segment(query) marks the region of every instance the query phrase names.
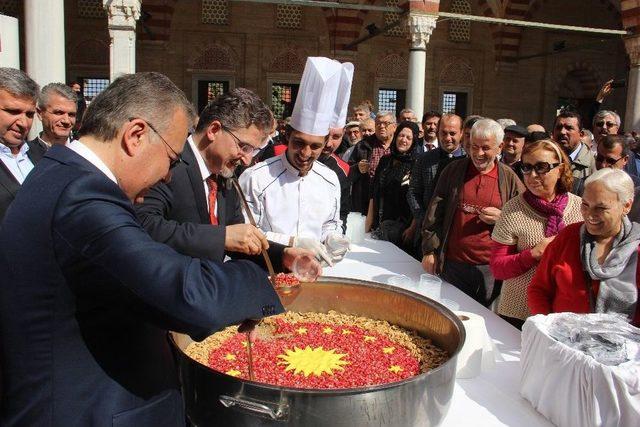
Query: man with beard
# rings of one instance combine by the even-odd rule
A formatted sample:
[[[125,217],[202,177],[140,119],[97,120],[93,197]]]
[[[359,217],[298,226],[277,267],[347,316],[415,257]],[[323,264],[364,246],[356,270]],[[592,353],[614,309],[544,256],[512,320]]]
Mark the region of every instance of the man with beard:
[[[173,168],[171,181],[157,184],[145,195],[143,203],[136,206],[136,212],[143,226],[155,240],[167,244],[183,254],[222,262],[226,254],[235,258],[250,255],[252,260],[263,266],[263,260],[259,255],[263,249],[267,249],[276,269],[290,268],[295,257],[301,251],[273,242],[269,243],[262,232],[254,226],[246,223],[242,212],[240,199],[230,182],[238,165],[248,165],[272,129],[273,116],[257,95],[247,89],[239,88],[219,96],[207,105],[201,113],[194,133],[188,137],[182,156],[186,164]]]
[[[418,145],[415,151],[419,154],[432,150],[438,147],[438,126],[442,116],[443,115],[436,111],[429,111],[424,114],[422,119],[423,137],[423,143]]]
[[[75,126],[77,111],[77,97],[74,91],[66,85],[61,83],[50,83],[42,88],[37,103],[37,113],[42,123],[43,131],[31,142],[38,142],[48,149],[54,144],[63,145],[70,141],[71,133]]]
[[[490,119],[480,119],[472,127],[469,157],[450,163],[441,173],[426,213],[422,229],[422,265],[426,272],[440,275],[446,280],[479,302],[488,306],[494,296],[494,280],[489,267],[492,242],[491,235],[494,224],[500,217],[503,204],[524,190],[524,186],[509,166],[496,160],[503,144],[504,132],[500,124]]]
[[[555,119],[553,131],[553,139],[562,147],[566,154],[570,157],[572,170],[574,178],[584,179],[596,170],[594,156],[590,153],[590,148],[581,142],[581,133],[582,127],[581,118],[578,113],[570,111],[562,111]]]
[[[350,166],[334,153],[342,140],[343,128],[330,128],[326,143],[318,160],[335,172],[340,183],[341,195],[340,218],[342,222],[342,230],[346,232],[346,220],[350,210],[350,198],[351,184],[348,178]]]
[[[349,63],[342,64],[331,59],[320,57],[312,57],[307,59],[291,120],[291,130],[286,151],[280,155],[247,169],[240,177],[240,183],[257,224],[269,239],[287,245],[307,248],[317,252],[329,264],[341,260],[349,245],[332,246],[330,242],[343,240],[340,213],[341,186],[336,173],[322,163],[316,161],[324,149],[330,128],[342,128],[345,122],[353,74],[353,65]],[[327,245],[324,252],[328,252],[329,260],[323,254],[323,244]],[[341,134],[339,138],[334,138],[332,143],[340,144]]]
[[[36,110],[36,101],[39,90],[38,85],[22,71],[11,68],[0,68],[0,160],[0,222],[4,216],[6,211],[14,199],[24,180],[44,154],[45,148],[37,143],[25,141],[31,128]]]

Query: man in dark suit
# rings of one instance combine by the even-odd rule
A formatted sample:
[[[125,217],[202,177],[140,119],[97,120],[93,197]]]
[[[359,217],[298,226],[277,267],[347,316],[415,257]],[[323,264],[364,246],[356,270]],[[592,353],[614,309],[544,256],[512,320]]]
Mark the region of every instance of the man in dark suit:
[[[22,71],[10,68],[0,68],[0,193],[0,222],[27,175],[41,158],[44,152],[44,147],[34,142],[25,142],[32,125],[36,109],[36,101],[39,91],[38,85]]]
[[[267,247],[275,269],[290,268],[296,256],[306,252],[298,248],[287,248],[283,245],[267,241],[263,233],[253,225],[245,223],[238,195],[230,182],[238,165],[249,165],[254,155],[259,152],[272,127],[274,117],[260,98],[248,89],[238,88],[220,96],[207,105],[201,113],[194,133],[188,138],[183,154],[186,164],[175,167],[171,181],[157,184],[146,195],[142,204],[136,206],[137,214],[143,226],[155,240],[169,245],[179,252],[191,256],[222,261],[226,253],[234,258],[250,256],[252,260],[262,265],[261,250]]]
[[[186,333],[198,340],[226,326],[250,318],[258,318],[284,310],[264,272],[248,261],[233,261],[223,264],[180,255],[168,246],[154,241],[138,223],[132,202],[141,199],[149,187],[161,179],[170,180],[170,168],[182,161],[181,154],[194,113],[183,93],[169,79],[158,73],[138,73],[119,77],[93,101],[87,109],[79,141],[51,148],[27,179],[7,213],[0,234],[0,335],[2,342],[3,397],[0,424],[4,426],[183,426],[185,420],[175,363],[167,336],[168,329]]]

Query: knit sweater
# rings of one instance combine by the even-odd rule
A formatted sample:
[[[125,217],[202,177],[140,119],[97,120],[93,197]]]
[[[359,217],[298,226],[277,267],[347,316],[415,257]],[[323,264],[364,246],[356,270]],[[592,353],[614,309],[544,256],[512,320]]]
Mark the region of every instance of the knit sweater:
[[[518,195],[504,205],[501,216],[494,228],[491,238],[496,242],[503,245],[514,246],[516,254],[503,256],[492,260],[492,271],[501,264],[517,263],[521,265],[525,263],[529,268],[518,276],[508,278],[503,282],[498,310],[498,314],[524,320],[530,315],[527,305],[527,289],[534,274],[537,262],[531,262],[530,250],[537,244],[545,238],[544,232],[547,222],[547,218],[538,213],[527,203],[522,195]],[[567,225],[581,221],[582,217],[580,213],[581,198],[568,192],[569,198],[563,216],[563,220]],[[496,277],[500,277],[499,272],[495,271]]]

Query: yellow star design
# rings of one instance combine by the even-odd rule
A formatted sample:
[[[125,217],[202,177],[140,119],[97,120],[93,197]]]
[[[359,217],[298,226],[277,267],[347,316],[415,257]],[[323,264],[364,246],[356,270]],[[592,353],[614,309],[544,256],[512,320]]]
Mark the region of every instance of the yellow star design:
[[[232,369],[224,373],[226,374],[235,377],[239,376],[241,373],[240,371],[233,369]]]
[[[329,327],[327,327],[323,329],[323,333],[328,334],[329,334],[333,333],[333,329]]]
[[[307,334],[308,331],[307,328],[301,327],[297,329],[296,332],[301,335],[303,334]]]
[[[229,361],[231,361],[236,360],[236,356],[230,353],[228,353],[225,355],[225,359]]]
[[[243,341],[241,342],[242,346],[246,348],[248,346],[248,342],[247,341]]]
[[[376,340],[376,338],[372,336],[369,336],[365,335],[364,338],[364,342],[372,342]]]
[[[398,373],[403,371],[402,367],[401,367],[397,365],[393,365],[387,369],[389,370],[389,371],[394,373]]]
[[[393,354],[395,350],[395,347],[391,346],[393,347],[384,347],[383,349],[383,353],[386,354]]]
[[[352,334],[353,332],[347,329],[343,329],[342,332],[342,334],[347,335]]]
[[[287,349],[285,354],[281,354],[276,357],[283,360],[278,362],[278,365],[287,365],[284,372],[293,371],[294,375],[302,374],[306,377],[312,374],[316,376],[320,376],[324,373],[329,375],[333,375],[335,370],[344,371],[343,365],[349,364],[347,360],[342,360],[347,354],[335,353],[336,349],[324,350],[323,347],[313,348],[307,346],[303,349],[294,346],[293,350]]]

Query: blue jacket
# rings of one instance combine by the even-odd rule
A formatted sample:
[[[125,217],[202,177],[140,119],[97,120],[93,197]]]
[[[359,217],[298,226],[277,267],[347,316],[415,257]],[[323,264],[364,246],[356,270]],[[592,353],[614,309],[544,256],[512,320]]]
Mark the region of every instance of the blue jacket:
[[[2,367],[3,393],[1,426],[180,426],[185,422],[175,363],[167,337],[167,329],[176,330],[200,339],[230,324],[279,312],[283,309],[264,272],[249,261],[235,261],[223,264],[182,256],[168,246],[153,241],[138,223],[132,205],[120,188],[86,160],[66,147],[58,146],[51,148],[25,181],[8,211],[0,231],[0,331],[2,342]]]

